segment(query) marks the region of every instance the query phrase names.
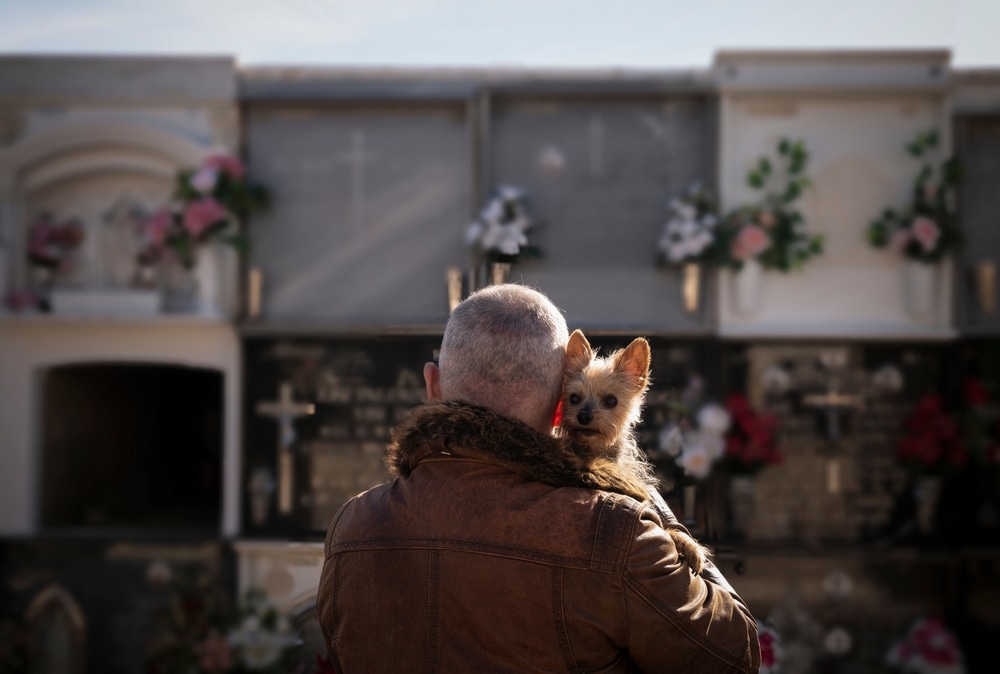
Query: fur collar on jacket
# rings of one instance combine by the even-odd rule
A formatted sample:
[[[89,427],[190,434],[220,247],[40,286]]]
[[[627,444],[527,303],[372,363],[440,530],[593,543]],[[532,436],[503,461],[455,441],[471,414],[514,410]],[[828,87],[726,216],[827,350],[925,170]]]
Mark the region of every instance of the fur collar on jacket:
[[[571,486],[601,488],[581,467],[579,459],[555,437],[543,435],[523,422],[501,415],[488,408],[458,401],[425,403],[416,408],[394,429],[389,447],[388,465],[395,474],[405,476],[410,474],[420,461],[432,455],[441,454],[483,459],[502,465],[528,479],[556,486]]]

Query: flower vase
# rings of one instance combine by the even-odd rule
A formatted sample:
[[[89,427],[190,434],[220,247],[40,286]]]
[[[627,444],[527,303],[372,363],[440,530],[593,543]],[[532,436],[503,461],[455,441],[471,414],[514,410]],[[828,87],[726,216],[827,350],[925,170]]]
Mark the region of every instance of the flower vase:
[[[235,280],[234,251],[230,248],[213,242],[202,246],[198,251],[194,274],[197,285],[197,315],[209,318],[229,318],[234,314]]]
[[[684,310],[689,314],[694,314],[698,312],[700,301],[701,266],[697,263],[685,263],[682,268],[681,287],[681,297]]]
[[[927,535],[932,533],[935,527],[935,523],[942,485],[942,478],[938,476],[922,476],[917,479],[913,487],[913,492],[916,522],[918,530],[921,534]]]
[[[975,284],[980,310],[985,314],[992,314],[996,312],[997,308],[996,294],[997,292],[997,264],[991,260],[984,260],[977,263],[975,267]]]
[[[510,277],[511,263],[495,262],[490,264],[490,285],[500,285],[508,282]]]
[[[761,285],[763,269],[759,262],[755,259],[746,261],[740,270],[733,275],[733,294],[736,311],[740,314],[751,315],[758,311],[761,297]]]
[[[197,310],[198,302],[198,290],[197,281],[193,269],[187,268],[175,259],[170,259],[162,264],[159,275],[161,282],[161,306],[164,313],[179,314],[190,314]]]
[[[935,299],[937,287],[938,265],[925,263],[914,260],[905,260],[903,267],[903,284],[904,306],[908,314],[915,319],[923,319],[930,318],[934,311],[936,303]]]
[[[729,481],[729,492],[730,520],[732,533],[739,538],[746,538],[754,515],[756,500],[756,490],[755,479],[749,475],[731,475]]]

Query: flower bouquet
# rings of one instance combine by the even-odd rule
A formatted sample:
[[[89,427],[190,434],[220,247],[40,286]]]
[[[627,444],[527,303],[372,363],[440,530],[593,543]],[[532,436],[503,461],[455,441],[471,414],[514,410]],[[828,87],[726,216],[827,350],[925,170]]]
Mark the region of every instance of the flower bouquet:
[[[726,472],[732,475],[755,475],[764,467],[781,463],[784,457],[777,447],[775,432],[777,421],[772,415],[761,413],[753,409],[743,394],[731,394],[726,401],[726,409],[733,421],[725,438],[725,450],[722,459],[722,465]]]
[[[715,207],[708,191],[701,184],[693,184],[679,196],[672,199],[668,204],[669,214],[658,245],[660,262],[667,264],[681,264],[691,262],[711,262],[716,252],[714,231],[718,222],[715,212]]]
[[[269,195],[266,188],[248,181],[245,167],[239,159],[226,155],[213,155],[204,160],[197,169],[180,171],[177,175],[172,205],[156,210],[146,223],[144,244],[137,258],[140,265],[150,265],[166,256],[178,260],[187,270],[194,267],[199,246],[215,240],[230,245],[242,252],[246,251],[247,241],[241,230],[241,225],[248,215],[268,207]]]
[[[960,427],[956,420],[945,411],[942,397],[937,393],[925,395],[917,402],[912,410],[903,420],[903,434],[896,447],[895,455],[897,460],[915,476],[940,476],[963,467],[968,462],[969,454],[962,440]]]
[[[32,225],[30,229],[27,252],[28,261],[34,267],[46,270],[51,275],[63,275],[72,271],[73,254],[83,242],[85,234],[82,224],[76,219],[59,222],[55,221],[50,214],[44,213]]]
[[[670,408],[676,417],[660,430],[658,448],[661,453],[672,458],[677,466],[681,468],[685,476],[694,481],[702,481],[708,478],[715,462],[722,457],[725,445],[724,436],[730,425],[730,414],[721,406],[713,402],[704,400],[702,378],[695,376],[678,398],[670,403]]]
[[[886,663],[890,668],[905,674],[964,674],[965,670],[962,651],[956,638],[939,619],[921,619],[913,623],[904,638],[894,643],[890,648],[886,656]]]
[[[823,236],[807,234],[804,217],[793,205],[811,184],[805,173],[808,155],[803,142],[782,139],[777,146],[778,162],[762,156],[746,176],[749,186],[762,193],[760,199],[727,214],[716,231],[716,255],[719,262],[738,271],[749,261],[757,260],[763,268],[787,272],[802,268],[809,259],[823,252]],[[780,172],[775,164],[782,164]]]
[[[534,224],[528,215],[525,192],[519,187],[504,185],[498,188],[495,194],[481,210],[479,216],[466,230],[465,241],[473,252],[483,257],[488,264],[498,263],[507,265],[518,262],[522,255],[541,257],[541,251],[536,247],[529,245],[527,234]]]
[[[876,248],[886,248],[914,261],[930,264],[936,263],[960,245],[961,237],[955,210],[955,190],[961,174],[956,159],[947,159],[935,170],[930,159],[939,142],[937,132],[921,132],[907,147],[908,152],[923,163],[914,181],[911,202],[898,211],[890,208],[870,224],[866,232],[869,243]]]
[[[240,605],[232,608],[220,585],[209,576],[192,566],[178,565],[173,568],[161,561],[150,566],[148,577],[152,585],[166,591],[166,605],[157,615],[157,632],[148,647],[147,670],[148,674],[245,674],[251,672],[274,674],[301,670],[296,667],[309,655],[298,653],[297,647],[301,640],[286,617],[280,614],[261,591],[249,590]]]
[[[784,650],[782,646],[779,633],[772,627],[758,621],[757,625],[758,629],[758,638],[760,647],[761,661],[760,674],[778,674],[781,670],[781,662],[784,657]]]

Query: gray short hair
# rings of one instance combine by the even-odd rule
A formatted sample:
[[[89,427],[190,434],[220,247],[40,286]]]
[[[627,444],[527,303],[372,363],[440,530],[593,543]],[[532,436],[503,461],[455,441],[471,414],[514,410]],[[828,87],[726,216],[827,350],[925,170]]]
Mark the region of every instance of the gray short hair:
[[[537,417],[541,409],[553,409],[560,395],[568,331],[565,319],[556,306],[542,292],[516,284],[502,284],[481,289],[459,304],[449,318],[444,334],[439,356],[442,395],[447,399],[462,399],[523,420]]]

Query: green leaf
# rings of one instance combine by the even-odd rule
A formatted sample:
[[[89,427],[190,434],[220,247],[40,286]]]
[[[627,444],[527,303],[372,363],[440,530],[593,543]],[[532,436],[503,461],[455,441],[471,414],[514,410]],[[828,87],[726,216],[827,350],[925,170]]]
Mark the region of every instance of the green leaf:
[[[788,155],[791,149],[791,146],[789,142],[786,138],[780,140],[778,147],[779,154],[784,155]]]
[[[772,171],[772,165],[769,159],[765,157],[760,159],[758,170],[762,176],[766,176],[770,175]]]
[[[755,170],[748,173],[747,180],[748,184],[752,187],[756,189],[762,189],[764,185],[764,179],[762,175],[757,171]]]

